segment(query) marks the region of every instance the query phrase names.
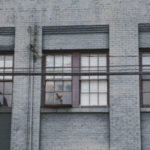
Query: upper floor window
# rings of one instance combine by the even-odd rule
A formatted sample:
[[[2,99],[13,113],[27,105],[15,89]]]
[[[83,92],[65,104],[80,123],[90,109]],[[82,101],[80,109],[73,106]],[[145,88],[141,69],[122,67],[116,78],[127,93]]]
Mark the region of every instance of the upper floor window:
[[[99,76],[95,75],[93,76],[81,76],[81,89],[80,93],[81,97],[80,96],[81,102],[81,106],[107,106],[107,76]],[[105,72],[107,71],[107,58],[106,54],[103,54],[91,53],[89,54],[81,54],[81,71],[84,72],[88,72],[92,73]]]
[[[5,75],[5,73],[12,73],[13,69],[13,55],[9,54],[2,54],[4,55],[0,55],[0,74],[1,72],[0,79],[0,107],[11,107],[12,103],[13,87],[13,76],[11,75]]]
[[[58,105],[62,104],[71,105],[72,97],[72,77],[70,76],[65,76],[60,75],[56,76],[46,76],[46,80],[45,85],[46,83],[45,94],[45,105]],[[72,61],[71,54],[51,54],[46,56],[46,72],[55,72],[59,74],[60,72],[60,74],[64,72],[71,72],[72,68],[71,67]]]
[[[75,107],[84,106],[105,106],[105,108],[108,104],[108,77],[106,76],[97,75],[93,74],[93,75],[89,74],[88,76],[88,73],[97,73],[106,72],[107,70],[107,54],[105,53],[101,53],[95,52],[91,53],[83,52],[73,52],[69,53],[49,53],[45,55],[44,64],[46,73],[58,73],[54,75],[56,76],[48,75],[44,76],[44,81],[43,88],[44,86],[43,96],[44,100],[43,105],[52,107],[55,106],[71,106]],[[61,73],[79,73],[79,75],[70,74],[70,75],[65,76]],[[82,73],[86,73],[86,75],[82,75]]]
[[[141,78],[141,87],[142,91],[141,89],[142,95],[141,93],[142,101],[142,106],[150,106],[150,75],[142,75]],[[150,72],[150,53],[144,52],[141,54],[141,58],[142,62],[141,60],[142,66],[142,68],[141,68],[143,72]]]

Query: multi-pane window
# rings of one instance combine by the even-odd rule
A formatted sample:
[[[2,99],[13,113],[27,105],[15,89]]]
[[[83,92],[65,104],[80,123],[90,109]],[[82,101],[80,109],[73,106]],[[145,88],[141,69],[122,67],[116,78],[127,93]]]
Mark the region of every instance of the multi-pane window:
[[[142,90],[142,105],[145,106],[150,106],[150,75],[143,75],[141,76]],[[145,72],[150,72],[150,53],[142,53],[142,71]]]
[[[71,72],[72,56],[67,54],[62,54],[64,55],[59,54],[55,54],[53,55],[47,55],[46,58],[46,72],[53,73],[60,73],[60,75],[54,76],[46,76],[46,80],[45,97],[45,104],[48,105],[57,105],[62,104],[66,105],[71,104],[72,98],[72,77],[70,76],[65,76],[61,75],[62,73]]]
[[[12,97],[13,93],[12,95],[13,85],[13,76],[11,75],[7,76],[9,75],[5,75],[5,73],[12,73],[13,69],[13,56],[11,55],[0,55],[0,73],[2,73],[2,75],[0,75],[0,107],[11,107],[12,103]]]
[[[80,96],[81,106],[107,106],[107,76],[93,75],[90,76],[81,76],[81,92]],[[107,59],[106,54],[82,54],[81,57],[81,72],[86,72],[95,73],[106,72],[107,70]]]
[[[84,53],[77,51],[79,52],[73,52],[69,53],[65,52],[61,54],[57,53],[47,54],[45,56],[45,69],[46,73],[48,73],[45,77],[44,92],[44,106],[48,106],[69,105],[74,107],[87,106],[107,106],[108,104],[108,77],[105,75],[94,75],[96,74],[90,75],[93,73],[97,73],[106,72],[108,67],[107,66],[107,54],[105,53],[88,53],[84,52]],[[66,76],[61,73],[71,73]],[[56,73],[55,76],[49,73]],[[73,73],[78,73],[81,75],[80,76],[76,74]],[[84,75],[81,73],[87,73],[86,75],[84,74]]]

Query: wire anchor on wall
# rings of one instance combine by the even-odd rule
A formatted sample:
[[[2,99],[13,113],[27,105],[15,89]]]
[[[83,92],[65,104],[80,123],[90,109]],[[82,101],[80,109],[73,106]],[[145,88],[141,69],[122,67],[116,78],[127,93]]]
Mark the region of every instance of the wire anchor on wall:
[[[30,36],[31,34],[30,39],[30,43],[29,48],[33,55],[33,60],[36,62],[37,59],[40,58],[40,55],[38,51],[38,45],[37,47],[38,39],[38,26],[36,25],[35,24],[32,28],[31,26],[29,27],[30,31]]]

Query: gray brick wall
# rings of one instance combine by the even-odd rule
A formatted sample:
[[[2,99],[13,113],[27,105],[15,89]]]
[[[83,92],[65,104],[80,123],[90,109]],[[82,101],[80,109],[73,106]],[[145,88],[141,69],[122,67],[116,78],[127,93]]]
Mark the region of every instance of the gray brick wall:
[[[30,36],[28,33],[28,27],[36,25],[40,26],[87,25],[102,25],[109,24],[110,30],[109,34],[110,56],[120,56],[118,57],[111,57],[110,62],[111,65],[138,65],[138,51],[139,47],[138,38],[138,23],[150,23],[150,9],[149,0],[80,0],[28,0],[24,1],[12,0],[14,1],[6,0],[0,0],[0,27],[16,27],[15,48],[15,67],[29,67],[30,54],[28,50]],[[140,128],[139,89],[139,81],[138,76],[114,76],[110,78],[110,133],[110,150],[141,150]],[[12,113],[11,144],[11,150],[39,150],[40,110],[40,101],[41,81],[40,77],[33,78],[23,77],[15,77],[14,82],[14,97]],[[100,123],[100,119],[96,119],[97,114],[93,116],[89,115],[89,119],[93,120],[101,126],[106,123],[103,119]],[[42,138],[46,137],[47,133],[53,131],[44,130],[43,126],[48,126],[48,120],[47,123],[42,125]],[[79,46],[83,48],[95,48],[96,44],[86,44],[82,45],[80,42]],[[95,149],[100,146],[105,137],[100,135],[99,143],[96,138]],[[38,49],[41,54],[42,40],[41,28],[38,36],[40,45]],[[37,62],[33,65],[40,67],[41,63],[41,57],[39,57]],[[145,141],[142,140],[142,147],[147,142],[149,137],[145,135]],[[73,125],[73,119],[76,121],[82,117],[76,115],[71,120]],[[59,48],[66,47],[61,43],[59,42]],[[128,55],[134,55],[136,58],[129,58]],[[87,129],[90,122],[84,123]],[[52,47],[56,48],[57,41]],[[34,90],[28,91],[29,86]],[[104,132],[100,129],[98,129],[99,133]],[[42,143],[45,141],[41,141],[41,146],[45,148]],[[67,48],[73,47],[71,44]],[[90,141],[88,136],[86,141]],[[132,72],[135,68],[131,68]],[[31,108],[29,104],[33,104]],[[50,126],[54,123],[50,122]],[[60,125],[56,123],[57,127]],[[76,140],[78,135],[76,133]],[[50,143],[54,145],[57,143]],[[84,129],[81,133],[85,132]],[[54,118],[56,119],[56,113]],[[42,120],[44,119],[42,115]]]
[[[110,76],[110,132],[110,150],[119,150],[117,149],[124,150],[141,150],[141,146],[140,123],[140,114],[139,83],[139,76],[125,75],[120,76]],[[119,65],[122,67],[114,68],[119,72],[137,71],[138,67],[130,67],[127,71],[125,65],[134,65],[138,66],[139,62],[138,56],[139,52],[138,45],[138,26],[134,23],[130,22],[130,20],[125,20],[126,24],[122,25],[117,18],[116,17],[116,21],[118,20],[118,23],[114,23],[110,25],[110,55],[116,57],[110,57],[110,62],[111,66],[115,66]],[[114,69],[110,67],[110,71],[114,71]]]
[[[40,140],[41,138],[40,145],[41,143],[40,150],[50,150],[48,149],[55,150],[63,150],[61,149],[68,150],[109,150],[109,115],[107,114],[98,114],[82,113],[75,114],[77,113],[70,114],[66,114],[61,113],[57,114],[42,114],[41,117],[41,135]]]

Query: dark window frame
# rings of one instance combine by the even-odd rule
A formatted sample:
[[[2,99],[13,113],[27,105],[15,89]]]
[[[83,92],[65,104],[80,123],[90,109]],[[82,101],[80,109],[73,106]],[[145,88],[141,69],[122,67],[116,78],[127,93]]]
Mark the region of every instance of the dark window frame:
[[[12,95],[11,103],[11,107],[7,106],[0,106],[0,109],[12,109],[13,99],[13,86],[14,76],[12,75],[12,79],[11,80],[9,79],[10,80],[2,78],[4,79],[2,80],[0,80],[0,82],[5,82],[3,83],[8,82],[12,82],[12,94],[8,94],[8,95]],[[7,51],[3,50],[5,51],[0,51],[0,56],[12,56],[13,60],[12,58],[12,74],[14,72],[14,51],[13,50]],[[3,90],[4,92],[4,88],[3,86]],[[4,68],[5,70],[5,67]],[[4,96],[4,93],[3,94]]]
[[[140,97],[140,101],[141,107],[145,108],[143,107],[147,108],[145,107],[150,107],[150,105],[144,105],[143,100],[143,81],[150,81],[150,79],[144,79],[143,80],[142,75],[139,76],[140,84],[140,92],[139,93]],[[145,54],[150,54],[150,48],[142,48],[141,50],[140,48],[139,55],[139,69],[141,73],[142,71],[142,66],[143,68],[142,59],[142,55]]]
[[[92,106],[81,106],[80,103],[80,93],[81,89],[80,82],[80,76],[73,76],[72,79],[72,105],[64,105],[64,104],[57,105],[51,104],[53,105],[46,105],[45,102],[45,94],[46,80],[46,76],[43,76],[42,79],[42,86],[41,103],[41,107],[46,108],[61,108],[65,107],[65,108],[69,107],[92,108],[98,107],[99,108],[105,108],[109,107],[109,75],[105,75],[108,77],[105,79],[107,82],[107,106],[102,106],[98,105]],[[81,54],[93,54],[91,53],[98,54],[104,54],[106,55],[107,67],[106,65],[107,71],[108,73],[109,69],[109,50],[107,49],[92,49],[90,50],[44,50],[43,54],[42,65],[42,69],[43,73],[46,73],[46,57],[47,55],[56,54],[68,54],[72,55],[72,64],[73,70],[71,71],[80,71]],[[77,67],[76,69],[74,68]]]

